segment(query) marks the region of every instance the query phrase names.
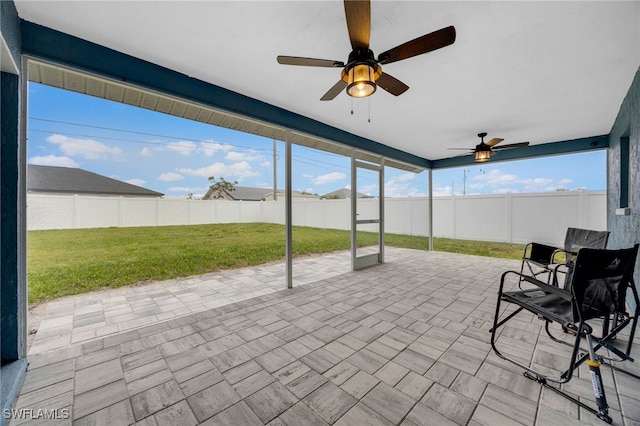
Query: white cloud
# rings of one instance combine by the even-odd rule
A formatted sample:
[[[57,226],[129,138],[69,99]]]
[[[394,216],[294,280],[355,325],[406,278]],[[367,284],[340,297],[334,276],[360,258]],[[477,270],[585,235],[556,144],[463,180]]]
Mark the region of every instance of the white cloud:
[[[125,182],[133,185],[140,186],[144,185],[146,182],[145,180],[134,178],[130,179],[125,181]]]
[[[208,157],[212,156],[218,152],[227,152],[233,150],[233,147],[227,144],[223,144],[216,142],[212,140],[206,140],[199,143],[198,152]]]
[[[252,152],[250,153],[235,151],[228,151],[225,157],[226,160],[237,161],[253,161],[257,160],[264,159],[260,154],[258,150],[252,150]]]
[[[117,158],[121,156],[122,150],[118,147],[112,147],[92,139],[83,139],[73,138],[60,134],[52,134],[46,138],[47,142],[58,145],[60,150],[66,155],[71,156],[80,156],[86,159],[92,160],[112,158]]]
[[[225,156],[225,160],[237,161],[247,160],[247,155],[243,153],[235,151],[229,151]]]
[[[452,195],[452,193],[453,189],[451,185],[442,186],[442,185],[435,184],[433,190],[433,196],[448,196]]]
[[[498,169],[493,169],[488,172],[477,175],[472,178],[473,181],[479,182],[486,185],[495,186],[503,185],[507,183],[513,183],[519,180],[516,175],[510,174],[505,173]]]
[[[178,169],[178,172],[193,176],[208,177],[213,176],[217,178],[223,177],[227,180],[238,178],[239,179],[256,176],[261,174],[253,170],[251,165],[246,161],[242,161],[228,165],[220,162],[216,162],[206,167],[196,169],[186,168],[182,168]]]
[[[518,193],[555,191],[559,188],[565,188],[573,181],[570,179],[556,179],[544,177],[528,178],[521,178],[516,175],[505,173],[498,169],[495,169],[488,172],[473,177],[469,188],[478,191],[487,190],[493,193],[505,193],[509,192]]]
[[[180,193],[184,193],[186,194],[191,193],[195,194],[197,193],[201,193],[204,195],[209,188],[207,187],[194,187],[184,186],[182,187],[170,187],[166,190],[169,192]]]
[[[334,172],[322,175],[313,178],[313,183],[316,185],[321,185],[336,182],[342,180],[346,178],[346,174],[341,172]]]
[[[79,164],[71,158],[64,156],[46,155],[48,156],[36,156],[29,159],[28,163],[30,164],[37,165],[54,166],[74,168],[78,168]]]
[[[413,181],[417,175],[411,172],[407,172],[390,178],[390,179],[385,182],[385,196],[392,197],[422,196],[428,195],[425,187],[420,190],[413,185]]]
[[[152,155],[151,150],[147,147],[145,147],[137,154],[143,157],[149,157]]]
[[[192,152],[196,150],[197,146],[196,144],[190,141],[180,141],[176,142],[171,142],[166,145],[168,149],[179,153],[184,156],[189,156]]]
[[[369,196],[378,196],[378,185],[376,184],[369,184],[371,185],[366,185],[360,188],[358,192],[362,193]]]
[[[185,178],[181,175],[181,174],[173,172],[164,172],[166,173],[161,173],[159,177],[155,180],[165,181],[167,182],[180,180]]]

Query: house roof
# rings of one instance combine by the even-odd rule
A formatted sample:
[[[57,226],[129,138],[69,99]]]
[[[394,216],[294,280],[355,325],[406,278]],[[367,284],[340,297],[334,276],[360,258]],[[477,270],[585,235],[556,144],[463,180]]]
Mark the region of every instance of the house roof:
[[[234,191],[224,191],[231,198],[238,201],[262,201],[267,195],[273,194],[273,190],[270,188],[264,188],[250,187],[236,186]],[[277,194],[280,196],[284,196],[284,190],[277,190]],[[301,195],[302,192],[293,190],[292,193],[294,195]],[[204,197],[205,199],[209,198],[211,192],[211,188]]]
[[[27,170],[27,190],[41,192],[98,194],[105,194],[121,196],[137,196],[160,197],[165,194],[94,173],[83,169],[52,166],[32,165],[28,165]]]
[[[236,200],[249,201],[259,201],[263,199],[266,195],[272,192],[272,189],[268,188],[260,188],[250,187],[236,186],[234,191],[226,191],[229,196]]]
[[[342,188],[328,193],[321,196],[321,198],[333,198],[344,199],[351,198],[351,189]],[[365,194],[358,192],[357,193],[357,198],[371,198],[371,197]]]

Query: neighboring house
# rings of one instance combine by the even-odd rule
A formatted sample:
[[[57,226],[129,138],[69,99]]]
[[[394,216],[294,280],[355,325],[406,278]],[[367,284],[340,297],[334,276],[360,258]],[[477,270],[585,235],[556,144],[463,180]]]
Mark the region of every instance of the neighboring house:
[[[77,168],[35,165],[27,165],[27,192],[33,194],[64,195],[76,194],[106,196],[139,197],[162,197],[164,194],[84,170]]]
[[[292,190],[292,200],[309,199],[320,199],[320,196],[316,194],[311,194],[304,192]],[[273,201],[274,197],[273,190],[264,196],[263,201]],[[285,200],[285,195],[284,190],[277,190],[277,196],[278,200]]]
[[[351,199],[351,189],[342,188],[323,195],[319,198],[326,199]],[[359,192],[357,192],[357,198],[373,198],[373,197]]]
[[[260,188],[236,186],[235,190],[231,191],[223,190],[225,189],[215,191],[210,188],[203,198],[204,200],[217,199],[215,198],[237,201],[272,201],[274,198],[273,193],[273,189],[269,188]],[[298,191],[292,191],[292,199],[318,199],[320,196],[308,194]],[[279,200],[284,199],[284,190],[277,190],[277,196]],[[220,195],[217,197],[214,195]]]
[[[234,191],[228,191],[223,189],[214,191],[211,187],[204,196],[203,200],[220,199],[239,201],[262,201],[265,195],[273,191],[269,188],[259,188],[251,187],[235,186]]]

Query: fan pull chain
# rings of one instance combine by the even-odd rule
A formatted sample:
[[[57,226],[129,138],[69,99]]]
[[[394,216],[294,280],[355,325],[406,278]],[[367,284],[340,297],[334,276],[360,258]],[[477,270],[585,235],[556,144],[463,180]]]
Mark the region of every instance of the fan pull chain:
[[[371,121],[371,99],[372,98],[368,97],[368,123],[372,122]]]
[[[353,99],[352,97],[350,98],[351,102],[351,109],[350,114],[353,115],[354,115],[353,106]]]

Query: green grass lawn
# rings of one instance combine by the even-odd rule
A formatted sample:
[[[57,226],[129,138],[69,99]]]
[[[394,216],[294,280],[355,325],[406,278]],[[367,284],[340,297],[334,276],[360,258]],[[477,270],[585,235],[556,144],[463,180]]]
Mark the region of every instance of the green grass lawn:
[[[28,262],[29,304],[35,304],[67,295],[78,294],[109,287],[113,288],[156,280],[175,278],[266,263],[283,259],[285,255],[284,225],[252,223],[180,226],[33,231],[28,231]],[[293,247],[294,257],[350,249],[350,232],[306,227],[293,227]],[[478,255],[519,259],[522,253],[522,245],[445,239],[435,238],[434,250]],[[385,234],[385,245],[392,246],[428,250],[428,238]],[[359,246],[376,245],[377,234],[361,233],[358,237]]]

